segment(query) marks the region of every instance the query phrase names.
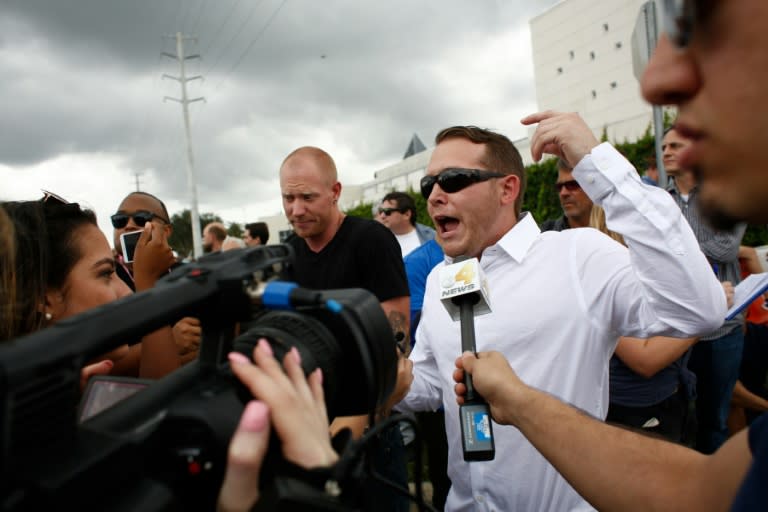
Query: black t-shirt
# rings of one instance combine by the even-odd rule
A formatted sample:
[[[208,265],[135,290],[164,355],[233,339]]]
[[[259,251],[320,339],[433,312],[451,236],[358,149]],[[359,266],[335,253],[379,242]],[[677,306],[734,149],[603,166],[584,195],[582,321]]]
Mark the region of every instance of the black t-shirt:
[[[302,238],[294,234],[285,241],[294,248],[296,257],[294,266],[285,272],[283,278],[295,282],[304,288],[319,289],[362,288],[374,294],[381,303],[392,298],[410,295],[399,243],[389,229],[376,221],[350,216],[346,216],[334,238],[318,253],[313,252]]]

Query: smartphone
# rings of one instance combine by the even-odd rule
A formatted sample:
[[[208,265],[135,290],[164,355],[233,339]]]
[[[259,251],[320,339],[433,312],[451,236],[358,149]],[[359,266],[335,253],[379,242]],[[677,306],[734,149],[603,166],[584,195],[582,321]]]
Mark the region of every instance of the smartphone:
[[[147,387],[153,381],[148,379],[142,379],[104,375],[90,377],[79,406],[78,415],[79,422],[82,422],[99,413],[107,409]]]
[[[123,256],[124,262],[129,263],[133,261],[134,257],[135,249],[138,241],[143,231],[135,231],[133,232],[123,233],[120,237]]]

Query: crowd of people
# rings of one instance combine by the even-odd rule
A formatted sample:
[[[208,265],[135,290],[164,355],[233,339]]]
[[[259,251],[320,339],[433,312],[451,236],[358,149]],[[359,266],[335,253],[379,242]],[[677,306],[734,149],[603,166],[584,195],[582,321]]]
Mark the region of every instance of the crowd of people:
[[[544,111],[524,117],[521,124],[535,127],[530,145],[534,161],[549,153],[559,159],[555,189],[564,211],[560,219],[536,219],[522,208],[527,176],[519,151],[505,135],[475,126],[453,126],[439,131],[420,189],[435,229],[419,224],[413,198],[406,192],[389,192],[374,209],[374,221],[348,216],[338,206],[342,187],[333,158],[321,148],[302,146],[287,155],[279,169],[281,198],[293,235],[286,240],[296,257],[281,277],[312,289],[364,288],[374,295],[390,325],[398,377],[390,398],[369,416],[327,418],[320,369],[305,375],[295,347],[278,363],[267,340],[258,341],[251,358],[239,353],[229,354],[230,369],[253,394],[230,441],[227,470],[218,500],[221,511],[250,510],[259,499],[259,475],[270,435],[279,437],[285,459],[307,469],[330,466],[340,458],[330,439],[341,432],[358,439],[372,426],[369,421],[400,412],[415,413],[427,439],[435,508],[450,510],[767,510],[768,502],[768,402],[765,395],[767,328],[744,314],[725,320],[743,271],[760,271],[753,251],[741,244],[746,224],[768,222],[768,157],[762,128],[768,109],[759,78],[765,71],[758,48],[767,46],[768,5],[758,0],[739,2],[669,2],[661,5],[664,32],[642,79],[642,93],[650,103],[677,107],[677,120],[663,136],[663,165],[671,180],[665,190],[652,170],[641,175],[610,143],[601,143],[579,114]],[[48,192],[38,201],[3,202],[0,212],[0,316],[0,341],[13,340],[95,307],[150,288],[178,264],[168,241],[172,227],[164,203],[152,194],[140,192],[128,194],[111,218],[114,229],[112,248],[97,226],[93,213]],[[111,374],[159,379],[197,357],[203,330],[198,318],[186,317],[88,362],[81,370],[82,387],[92,375]],[[461,354],[461,330],[441,301],[439,269],[459,258],[477,258],[489,285],[490,313],[474,318],[478,351]],[[392,485],[371,480],[362,493],[364,510],[407,511],[410,503],[391,486],[407,489],[409,449],[414,433],[404,423],[376,435],[369,466]],[[466,375],[491,409],[496,457],[488,462],[464,461],[459,406],[467,401]],[[263,223],[247,224],[244,241],[229,240],[225,226],[212,222],[202,230],[205,250],[215,252],[268,243],[269,231]],[[132,258],[122,250],[121,234],[141,231]]]

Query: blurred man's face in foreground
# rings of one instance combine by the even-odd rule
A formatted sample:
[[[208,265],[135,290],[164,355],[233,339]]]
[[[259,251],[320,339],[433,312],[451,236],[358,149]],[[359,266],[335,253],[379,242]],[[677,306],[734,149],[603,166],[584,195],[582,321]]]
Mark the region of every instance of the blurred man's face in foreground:
[[[676,105],[678,109],[677,132],[692,142],[677,158],[679,164],[693,171],[699,183],[702,206],[712,221],[723,227],[740,219],[762,224],[768,221],[768,97],[764,89],[768,80],[768,29],[768,3],[764,0],[748,0],[730,1],[721,0],[710,2],[695,1],[695,14],[676,26],[691,27],[681,34],[663,35],[642,79],[642,93],[649,102],[660,105]],[[688,4],[689,1],[670,3]]]

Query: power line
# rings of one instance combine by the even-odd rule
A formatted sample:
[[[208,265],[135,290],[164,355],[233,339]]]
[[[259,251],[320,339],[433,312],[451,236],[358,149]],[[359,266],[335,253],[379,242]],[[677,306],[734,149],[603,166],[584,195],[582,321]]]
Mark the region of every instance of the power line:
[[[238,29],[235,34],[224,47],[217,57],[214,63],[204,74],[206,75],[210,75],[212,71],[220,61],[223,55],[226,51],[232,44],[242,32],[245,27],[251,19],[255,13],[257,8],[264,0],[259,0],[253,7],[251,11],[245,20],[240,25]]]
[[[199,5],[198,8],[198,14],[194,22],[190,28],[188,32],[192,34],[194,34],[201,19],[204,11],[204,7],[206,3],[206,0],[201,0]]]
[[[232,7],[221,24],[219,26],[215,32],[206,48],[202,52],[203,55],[206,55],[213,44],[213,43],[236,10],[236,9],[243,0],[236,0]]]
[[[219,89],[224,81],[232,74],[256,43],[267,30],[285,4],[287,0],[282,0],[281,3],[273,13],[245,50],[240,56],[232,67],[221,81],[217,85],[215,89]]]

